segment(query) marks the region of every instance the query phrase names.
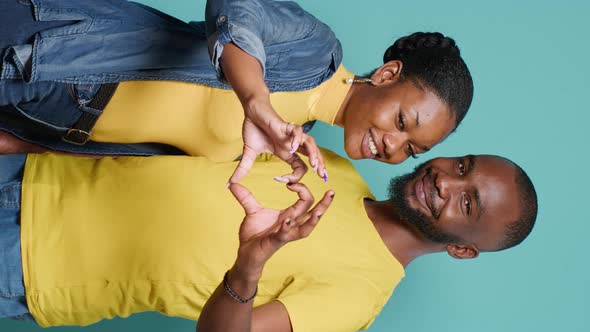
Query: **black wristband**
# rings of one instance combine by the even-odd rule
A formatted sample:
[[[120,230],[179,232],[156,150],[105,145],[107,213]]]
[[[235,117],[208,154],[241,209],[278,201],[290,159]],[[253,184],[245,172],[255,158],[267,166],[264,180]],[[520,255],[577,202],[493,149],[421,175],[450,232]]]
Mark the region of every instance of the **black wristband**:
[[[253,301],[257,294],[258,288],[257,286],[256,289],[253,295],[249,299],[245,299],[236,294],[230,287],[228,281],[228,277],[229,269],[225,274],[223,280],[224,290],[225,288],[226,293],[236,301],[243,304]]]

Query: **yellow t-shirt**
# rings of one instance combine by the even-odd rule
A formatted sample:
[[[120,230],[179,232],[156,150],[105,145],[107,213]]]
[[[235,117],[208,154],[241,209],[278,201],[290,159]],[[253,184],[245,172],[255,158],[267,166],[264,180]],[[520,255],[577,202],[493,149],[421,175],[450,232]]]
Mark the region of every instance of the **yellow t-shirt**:
[[[95,159],[45,154],[31,155],[27,159],[22,189],[21,235],[24,279],[29,310],[41,326],[92,324],[102,319],[145,311],[158,311],[166,315],[197,319],[205,303],[234,261],[237,253],[239,225],[244,215],[243,210],[225,187],[225,182],[235,168],[235,162],[215,163],[199,157],[165,156],[143,158],[129,157]],[[335,200],[314,231],[308,238],[288,244],[277,252],[265,266],[254,306],[277,300],[285,304],[295,331],[355,331],[369,326],[404,275],[404,268],[390,253],[365,212],[363,198],[373,196],[360,176],[348,161],[328,151],[323,151],[331,175],[328,186],[314,174],[303,179],[317,199],[329,188],[336,190]],[[266,207],[284,208],[296,201],[296,195],[271,178],[288,171],[288,166],[277,158],[264,155],[256,164],[243,182]]]
[[[100,142],[133,143],[155,142],[168,144],[176,147],[193,156],[203,156],[215,161],[233,161],[242,153],[242,124],[244,117],[244,111],[236,95],[233,91],[185,82],[163,81],[131,81],[120,83],[117,90],[93,129],[91,139]],[[345,79],[355,76],[341,66],[329,80],[310,90],[294,92],[277,92],[270,95],[271,104],[284,121],[301,125],[308,121],[317,120],[333,124],[336,115],[350,88]]]

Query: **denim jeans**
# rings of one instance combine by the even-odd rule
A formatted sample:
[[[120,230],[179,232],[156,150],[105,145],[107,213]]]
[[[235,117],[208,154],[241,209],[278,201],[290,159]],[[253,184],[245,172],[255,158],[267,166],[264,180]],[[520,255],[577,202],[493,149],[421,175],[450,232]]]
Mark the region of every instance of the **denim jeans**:
[[[33,36],[38,32],[46,29],[50,29],[68,25],[74,23],[74,21],[68,20],[61,20],[41,22],[35,20],[33,14],[33,6],[28,0],[4,0],[0,2],[0,51],[10,46],[30,43]],[[18,27],[18,29],[12,29],[9,27]]]
[[[159,144],[116,144],[89,142],[82,146],[65,143],[61,138],[81,116],[80,103],[92,98],[102,83],[132,80],[167,80],[182,81],[222,88],[230,88],[217,77],[222,75],[219,58],[226,43],[232,42],[260,61],[270,91],[296,91],[307,90],[317,86],[332,76],[342,60],[341,47],[333,32],[325,25],[293,2],[262,0],[216,0],[207,2],[206,22],[192,22],[188,24],[146,6],[121,0],[82,1],[72,0],[1,0],[0,6],[0,129],[13,134],[23,140],[49,148],[66,152],[117,155],[184,154],[177,149]]]
[[[9,132],[23,140],[49,148],[74,153],[91,153],[113,155],[143,155],[166,154],[182,154],[176,149],[156,144],[120,144],[96,143],[92,142],[80,147],[63,142],[61,138],[77,121],[82,114],[79,110],[79,105],[90,101],[101,86],[100,84],[70,84],[47,81],[28,83],[19,79],[13,80],[0,80],[0,129]],[[55,20],[39,21],[35,19],[32,5],[29,0],[2,0],[0,4],[0,59],[7,47],[30,43],[36,34],[40,32],[74,24],[73,20]]]
[[[20,202],[22,177],[26,155],[0,155],[0,318],[8,318],[31,320],[33,319],[28,310],[26,303],[22,268],[20,232]]]

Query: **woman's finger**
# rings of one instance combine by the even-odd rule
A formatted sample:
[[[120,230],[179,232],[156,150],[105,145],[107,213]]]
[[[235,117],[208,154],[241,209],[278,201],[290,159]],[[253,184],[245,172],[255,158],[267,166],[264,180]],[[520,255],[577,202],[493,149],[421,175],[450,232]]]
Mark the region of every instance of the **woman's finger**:
[[[305,154],[308,155],[310,163],[314,170],[314,172],[324,179],[324,182],[327,182],[327,173],[325,169],[325,165],[323,157],[321,154],[321,151],[317,145],[314,138],[312,136],[305,134],[305,139],[302,145]]]
[[[308,157],[309,163],[314,170],[314,172],[318,172],[318,157],[319,151],[316,145],[315,140],[311,135],[304,134],[304,138],[299,150],[301,152]]]
[[[324,160],[320,150],[316,144],[317,153],[318,157],[317,162],[317,172],[316,172],[319,176],[323,178],[324,182],[328,183],[328,175]]]
[[[299,148],[302,142],[304,137],[302,136],[304,135],[303,130],[301,126],[293,125],[293,128],[289,134],[290,138],[290,146],[291,150],[289,152],[290,154],[294,154]]]
[[[228,185],[232,183],[238,183],[242,178],[246,176],[254,163],[258,154],[252,149],[245,145],[243,151],[241,159],[229,180]]]

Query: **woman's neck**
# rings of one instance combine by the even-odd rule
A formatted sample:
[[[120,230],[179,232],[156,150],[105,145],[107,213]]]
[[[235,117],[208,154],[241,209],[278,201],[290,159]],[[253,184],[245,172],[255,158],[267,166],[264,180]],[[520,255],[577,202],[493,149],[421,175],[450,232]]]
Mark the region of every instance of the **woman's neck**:
[[[355,94],[361,84],[355,83],[353,83],[347,93],[336,115],[334,122],[334,124],[340,127],[344,127],[345,121],[345,114],[350,100]]]

